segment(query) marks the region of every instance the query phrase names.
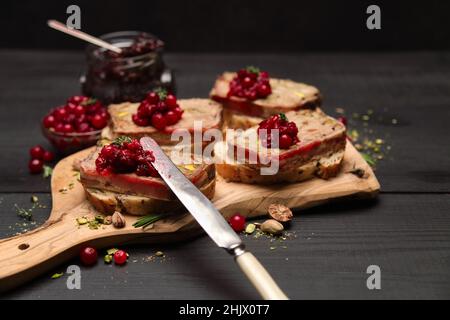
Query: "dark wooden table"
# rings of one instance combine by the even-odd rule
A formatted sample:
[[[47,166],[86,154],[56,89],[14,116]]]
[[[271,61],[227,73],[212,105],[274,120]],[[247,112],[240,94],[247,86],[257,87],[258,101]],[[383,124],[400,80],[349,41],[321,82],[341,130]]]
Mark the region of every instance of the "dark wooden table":
[[[376,172],[383,190],[376,201],[346,201],[298,212],[291,228],[297,237],[275,247],[268,239],[245,238],[247,245],[256,254],[292,299],[383,299],[450,298],[450,53],[293,54],[287,55],[239,54],[167,54],[167,61],[176,71],[179,97],[207,96],[215,76],[224,70],[232,70],[250,64],[262,66],[274,75],[311,83],[319,87],[325,98],[325,110],[334,115],[336,107],[343,107],[350,118],[354,112],[362,114],[373,108],[374,114],[368,122],[372,138],[383,137],[392,149],[378,165]],[[101,263],[92,268],[82,268],[82,290],[67,290],[65,277],[51,281],[51,271],[2,297],[26,299],[37,298],[85,299],[100,298],[137,298],[250,299],[259,298],[229,257],[204,236],[185,243],[153,246],[129,246],[130,262],[122,268]],[[31,208],[30,195],[37,195],[43,205],[50,206],[49,181],[39,176],[30,176],[27,171],[28,147],[38,143],[48,146],[39,129],[39,120],[48,109],[61,103],[69,96],[79,91],[79,77],[83,71],[83,54],[79,52],[0,51],[0,159],[0,236],[5,237],[14,233],[19,219],[14,206]],[[368,290],[366,286],[366,268],[373,264],[381,267],[381,290]],[[49,215],[49,208],[40,208],[33,213],[38,225]],[[164,251],[167,259],[148,262],[143,260],[158,250]],[[54,272],[65,270],[68,265],[77,263],[76,259],[58,267]],[[352,126],[364,131],[364,123],[353,121]]]

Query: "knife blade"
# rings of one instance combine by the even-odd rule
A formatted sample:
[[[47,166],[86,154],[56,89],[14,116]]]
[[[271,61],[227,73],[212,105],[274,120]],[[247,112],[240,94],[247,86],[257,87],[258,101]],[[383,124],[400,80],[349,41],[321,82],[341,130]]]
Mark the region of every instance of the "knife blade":
[[[156,142],[150,137],[145,137],[140,140],[143,149],[153,152],[155,160],[152,164],[167,185],[210,237],[218,246],[226,250],[235,257],[237,263],[264,299],[287,299],[287,297],[278,286],[269,274],[254,256],[250,252],[246,251],[241,239],[234,231],[220,213],[206,196],[188,179],[184,175],[164,152]]]

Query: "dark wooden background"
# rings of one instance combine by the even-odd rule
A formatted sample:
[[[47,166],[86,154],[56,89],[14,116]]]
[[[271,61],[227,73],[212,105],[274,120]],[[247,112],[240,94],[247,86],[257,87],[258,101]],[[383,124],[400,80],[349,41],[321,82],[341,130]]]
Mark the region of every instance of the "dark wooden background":
[[[430,50],[450,49],[450,2],[446,0],[429,0],[425,1],[407,0],[348,0],[344,2],[332,0],[276,0],[228,0],[224,1],[196,0],[183,1],[175,0],[129,0],[125,1],[115,0],[55,0],[21,0],[17,1],[4,1],[0,10],[0,28],[6,31],[1,36],[0,47],[5,48],[62,49],[79,49],[84,46],[81,42],[49,29],[46,25],[46,19],[57,19],[63,22],[67,19],[66,8],[73,3],[81,7],[81,27],[83,31],[96,35],[121,30],[141,30],[154,33],[166,41],[168,50],[180,52],[244,52],[334,51],[351,51]],[[370,31],[366,28],[366,8],[372,4],[380,5],[381,10],[382,30]]]
[[[445,52],[405,52],[400,53],[220,54],[168,54],[166,60],[175,69],[180,97],[206,96],[216,76],[224,70],[232,70],[247,64],[259,65],[274,75],[311,83],[319,87],[325,97],[325,110],[334,115],[335,107],[343,107],[350,116],[354,112],[363,113],[372,108],[375,112],[369,123],[373,138],[383,137],[393,150],[378,164],[376,172],[383,189],[377,200],[369,201],[348,201],[297,212],[291,231],[295,231],[297,238],[284,242],[285,248],[269,249],[273,245],[265,239],[245,238],[245,242],[268,269],[292,299],[336,299],[450,299],[450,94],[450,54]],[[163,299],[252,299],[258,297],[228,255],[220,250],[206,236],[173,245],[129,246],[130,262],[123,268],[98,264],[92,268],[82,268],[82,290],[66,290],[65,277],[51,281],[52,272],[2,296],[3,298],[40,299],[48,298],[75,299],[115,298],[120,299],[158,298]],[[9,227],[19,222],[14,205],[31,208],[30,195],[37,195],[43,204],[50,206],[49,181],[39,176],[30,176],[27,171],[28,148],[37,143],[48,145],[40,133],[39,121],[48,109],[61,103],[69,96],[79,92],[78,78],[83,72],[83,53],[78,51],[1,50],[0,55],[0,237],[14,233]],[[373,264],[380,265],[382,274],[382,289],[371,291],[366,288],[366,268]],[[158,250],[164,251],[168,258],[163,262],[143,262],[144,258]],[[40,209],[34,213],[39,224],[49,215],[49,209]],[[76,259],[57,267],[53,272],[64,271],[69,264],[79,264]],[[397,119],[399,124],[393,125],[390,119]],[[363,130],[361,123],[351,125]]]

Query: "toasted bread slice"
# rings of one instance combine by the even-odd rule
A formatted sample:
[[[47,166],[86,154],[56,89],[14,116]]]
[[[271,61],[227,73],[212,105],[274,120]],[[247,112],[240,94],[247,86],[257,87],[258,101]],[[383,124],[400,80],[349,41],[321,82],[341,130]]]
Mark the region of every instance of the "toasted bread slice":
[[[139,196],[168,201],[175,200],[176,198],[162,179],[158,177],[147,177],[139,176],[133,173],[129,174],[113,174],[103,175],[97,172],[95,162],[100,149],[97,149],[80,163],[80,181],[85,188],[97,189],[124,194]],[[190,164],[177,166],[193,184],[200,188],[209,183],[210,181],[215,179],[215,168],[214,164]]]
[[[229,117],[226,123],[227,127],[234,128],[247,128],[256,125],[264,119],[272,115],[307,108],[314,108],[321,105],[321,96],[319,90],[313,86],[288,80],[271,78],[270,83],[272,90],[272,94],[265,98],[252,101],[247,99],[233,96],[228,97],[229,85],[237,73],[225,72],[217,79],[213,88],[210,93],[210,98],[223,104],[224,108],[230,110],[232,114],[240,115],[240,118],[234,119]],[[250,118],[243,122],[246,116]]]
[[[134,138],[140,138],[144,136],[150,136],[161,145],[172,145],[178,143],[178,141],[171,141],[171,134],[178,129],[187,129],[192,135],[194,132],[194,121],[201,121],[202,126],[201,130],[204,131],[213,128],[221,128],[222,124],[222,107],[219,103],[206,99],[181,99],[177,102],[184,111],[183,115],[180,121],[173,126],[169,126],[163,131],[159,131],[152,126],[142,127],[136,125],[132,120],[132,115],[137,112],[140,103],[131,103],[127,102],[119,104],[109,105],[108,110],[111,116],[111,123],[109,127],[102,132],[102,137],[111,140],[119,136],[125,135]]]
[[[232,182],[239,182],[253,184],[273,184],[285,182],[291,183],[304,181],[316,177],[327,179],[336,176],[339,171],[344,155],[345,150],[340,150],[336,152],[331,151],[330,153],[321,157],[313,158],[308,162],[297,167],[279,170],[277,174],[273,175],[261,175],[260,169],[241,164],[236,163],[228,157],[226,142],[220,142],[215,145],[214,152],[215,150],[216,167],[217,173],[227,181]]]
[[[124,194],[92,188],[86,188],[85,190],[87,198],[94,208],[100,212],[106,214],[111,214],[117,211],[127,214],[134,215],[145,215],[152,214],[171,213],[179,211],[183,209],[182,205],[178,200],[168,201],[146,197]],[[213,179],[198,189],[210,199],[214,196],[215,186],[215,179]]]
[[[246,130],[239,136],[241,142],[237,139],[228,141],[229,146],[233,148],[235,156],[239,154],[245,154],[245,164],[251,168],[259,169],[269,163],[278,162],[280,170],[287,171],[300,167],[314,160],[318,160],[325,156],[344,150],[346,142],[346,129],[344,125],[335,119],[328,116],[318,108],[314,110],[305,109],[286,113],[288,120],[295,122],[299,130],[298,134],[299,142],[293,145],[289,149],[267,148],[263,147],[260,142],[252,141],[252,137],[256,137],[258,126],[253,127]]]

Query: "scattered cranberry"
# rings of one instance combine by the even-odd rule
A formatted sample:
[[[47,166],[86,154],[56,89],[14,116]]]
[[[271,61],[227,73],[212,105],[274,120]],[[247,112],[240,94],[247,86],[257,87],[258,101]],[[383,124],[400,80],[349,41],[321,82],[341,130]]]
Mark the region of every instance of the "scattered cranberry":
[[[261,130],[266,130],[266,134],[265,139],[262,139],[262,142],[265,147],[271,147],[271,140],[272,136],[271,134],[271,130],[279,130],[279,148],[283,149],[287,149],[291,146],[299,141],[298,136],[298,128],[294,122],[289,122],[285,115],[281,113],[282,114],[274,115],[263,121],[259,124],[258,133],[262,138],[263,136]]]
[[[229,223],[234,231],[236,232],[240,232],[244,230],[245,228],[246,218],[238,213],[234,214],[229,220]]]
[[[53,153],[50,151],[46,151],[43,154],[43,158],[41,159],[45,162],[51,162],[53,161],[55,157]]]
[[[230,83],[229,89],[228,96],[234,96],[248,99],[249,100],[255,100],[260,98],[264,98],[271,94],[272,92],[269,80],[269,75],[266,71],[261,71],[257,68],[253,67],[247,67],[247,68],[239,70],[236,77],[234,77]]]
[[[48,129],[60,133],[84,133],[102,129],[108,125],[109,115],[105,106],[97,100],[82,96],[73,96],[67,100],[66,104],[55,109],[43,119],[43,126]]]
[[[178,105],[176,97],[172,94],[168,94],[163,90],[157,90],[157,91],[149,93],[144,101],[142,101],[138,108],[137,113],[132,115],[132,121],[139,126],[147,126],[151,125],[162,132],[167,127],[165,126],[176,124],[181,119],[183,112],[179,105]]]
[[[339,116],[337,120],[343,124],[345,125],[343,126],[347,126],[347,118],[344,116]]]
[[[37,145],[33,147],[29,151],[31,159],[37,159],[42,160],[44,155],[45,150],[44,149],[42,146],[38,145]]]
[[[98,254],[96,249],[92,247],[86,247],[80,250],[80,259],[84,265],[89,266],[90,266],[96,263],[97,262]]]
[[[126,263],[127,261],[128,256],[126,252],[123,250],[119,250],[114,253],[114,261],[116,265],[122,265]]]
[[[43,165],[44,165],[42,160],[38,159],[33,159],[31,160],[30,161],[28,165],[29,169],[29,170],[31,174],[37,174],[41,173],[43,169]]]
[[[126,137],[120,137],[111,144],[104,146],[101,150],[96,160],[96,169],[100,174],[119,173],[135,173],[140,176],[148,176],[157,177],[158,174],[152,165],[154,157],[151,151],[144,151],[141,145],[137,139],[133,139]]]

